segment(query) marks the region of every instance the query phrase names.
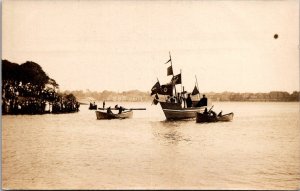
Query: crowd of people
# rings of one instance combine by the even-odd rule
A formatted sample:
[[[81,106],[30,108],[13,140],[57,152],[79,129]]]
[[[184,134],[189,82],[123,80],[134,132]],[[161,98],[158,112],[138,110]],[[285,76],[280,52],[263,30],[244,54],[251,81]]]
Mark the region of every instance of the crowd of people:
[[[9,80],[3,80],[2,93],[2,114],[33,114],[56,113],[66,113],[79,111],[80,104],[77,102],[75,97],[71,95],[62,95],[55,92],[55,89],[51,88],[45,88],[41,86],[30,84],[32,83],[25,83]]]

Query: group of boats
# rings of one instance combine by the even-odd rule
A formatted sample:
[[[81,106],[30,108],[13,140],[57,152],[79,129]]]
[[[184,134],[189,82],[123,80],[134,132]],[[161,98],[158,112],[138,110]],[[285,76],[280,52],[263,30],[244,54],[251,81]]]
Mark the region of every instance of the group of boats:
[[[167,69],[167,76],[172,76],[171,80],[168,83],[161,85],[158,80],[152,88],[151,91],[151,96],[155,95],[152,104],[157,105],[159,103],[167,120],[177,120],[196,119],[197,123],[209,122],[228,121],[232,121],[234,116],[233,112],[225,114],[220,113],[217,115],[212,111],[212,107],[208,112],[206,107],[209,107],[209,102],[204,94],[200,100],[200,93],[198,89],[197,77],[194,89],[191,93],[184,91],[184,86],[182,86],[181,72],[175,76],[173,72],[172,59],[169,53],[169,60],[165,64],[171,64]],[[95,111],[96,113],[97,119],[121,119],[132,118],[133,114],[133,110],[147,110],[144,108],[132,108],[128,109],[124,108],[106,108],[102,107]],[[176,85],[181,85],[181,91],[177,90]],[[118,110],[118,113],[114,113],[110,110]],[[98,111],[103,110],[105,111]]]

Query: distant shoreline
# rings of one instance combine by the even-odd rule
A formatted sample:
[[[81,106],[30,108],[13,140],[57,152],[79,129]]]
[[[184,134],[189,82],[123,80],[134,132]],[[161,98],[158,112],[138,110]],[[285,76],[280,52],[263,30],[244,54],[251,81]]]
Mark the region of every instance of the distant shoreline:
[[[295,91],[291,94],[287,92],[281,91],[272,91],[268,93],[242,93],[228,92],[216,93],[214,92],[202,93],[199,95],[193,96],[193,99],[196,100],[204,94],[212,101],[229,102],[288,102],[300,102],[300,91]],[[82,103],[87,103],[95,101],[109,101],[118,102],[116,101],[123,102],[143,102],[152,101],[154,97],[151,97],[149,92],[144,92],[137,90],[133,90],[120,92],[108,91],[106,90],[102,92],[92,91],[84,91],[80,90],[78,91],[66,91],[63,93],[72,93]]]

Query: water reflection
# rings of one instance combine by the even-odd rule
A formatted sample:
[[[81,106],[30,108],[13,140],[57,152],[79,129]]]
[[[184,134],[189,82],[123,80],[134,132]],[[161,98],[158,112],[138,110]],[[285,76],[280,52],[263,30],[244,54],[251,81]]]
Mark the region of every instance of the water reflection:
[[[185,127],[186,129],[187,127],[187,121],[160,121],[158,122],[152,122],[151,124],[152,128],[152,132],[156,140],[161,143],[169,145],[177,145],[180,143],[187,142],[191,141],[190,137],[186,136],[183,132]]]

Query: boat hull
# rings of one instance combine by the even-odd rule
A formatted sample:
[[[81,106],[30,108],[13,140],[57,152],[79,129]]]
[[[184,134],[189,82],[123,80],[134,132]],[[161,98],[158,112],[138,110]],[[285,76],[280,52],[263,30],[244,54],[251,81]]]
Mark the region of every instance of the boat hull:
[[[202,113],[197,113],[196,116],[196,121],[197,123],[214,122],[222,121],[224,122],[228,122],[233,120],[234,113],[231,113],[225,114],[221,116],[217,116],[213,117],[214,116],[205,115]]]
[[[183,108],[182,109],[181,104],[173,103],[160,102],[161,106],[167,120],[179,120],[192,119],[196,117],[196,113],[199,112],[201,112],[200,113],[204,111],[205,107],[199,107]]]
[[[125,111],[120,114],[111,114],[104,112],[98,111],[94,111],[96,112],[96,116],[98,120],[109,119],[121,119],[132,118],[133,114],[133,111],[129,110],[130,111]]]

